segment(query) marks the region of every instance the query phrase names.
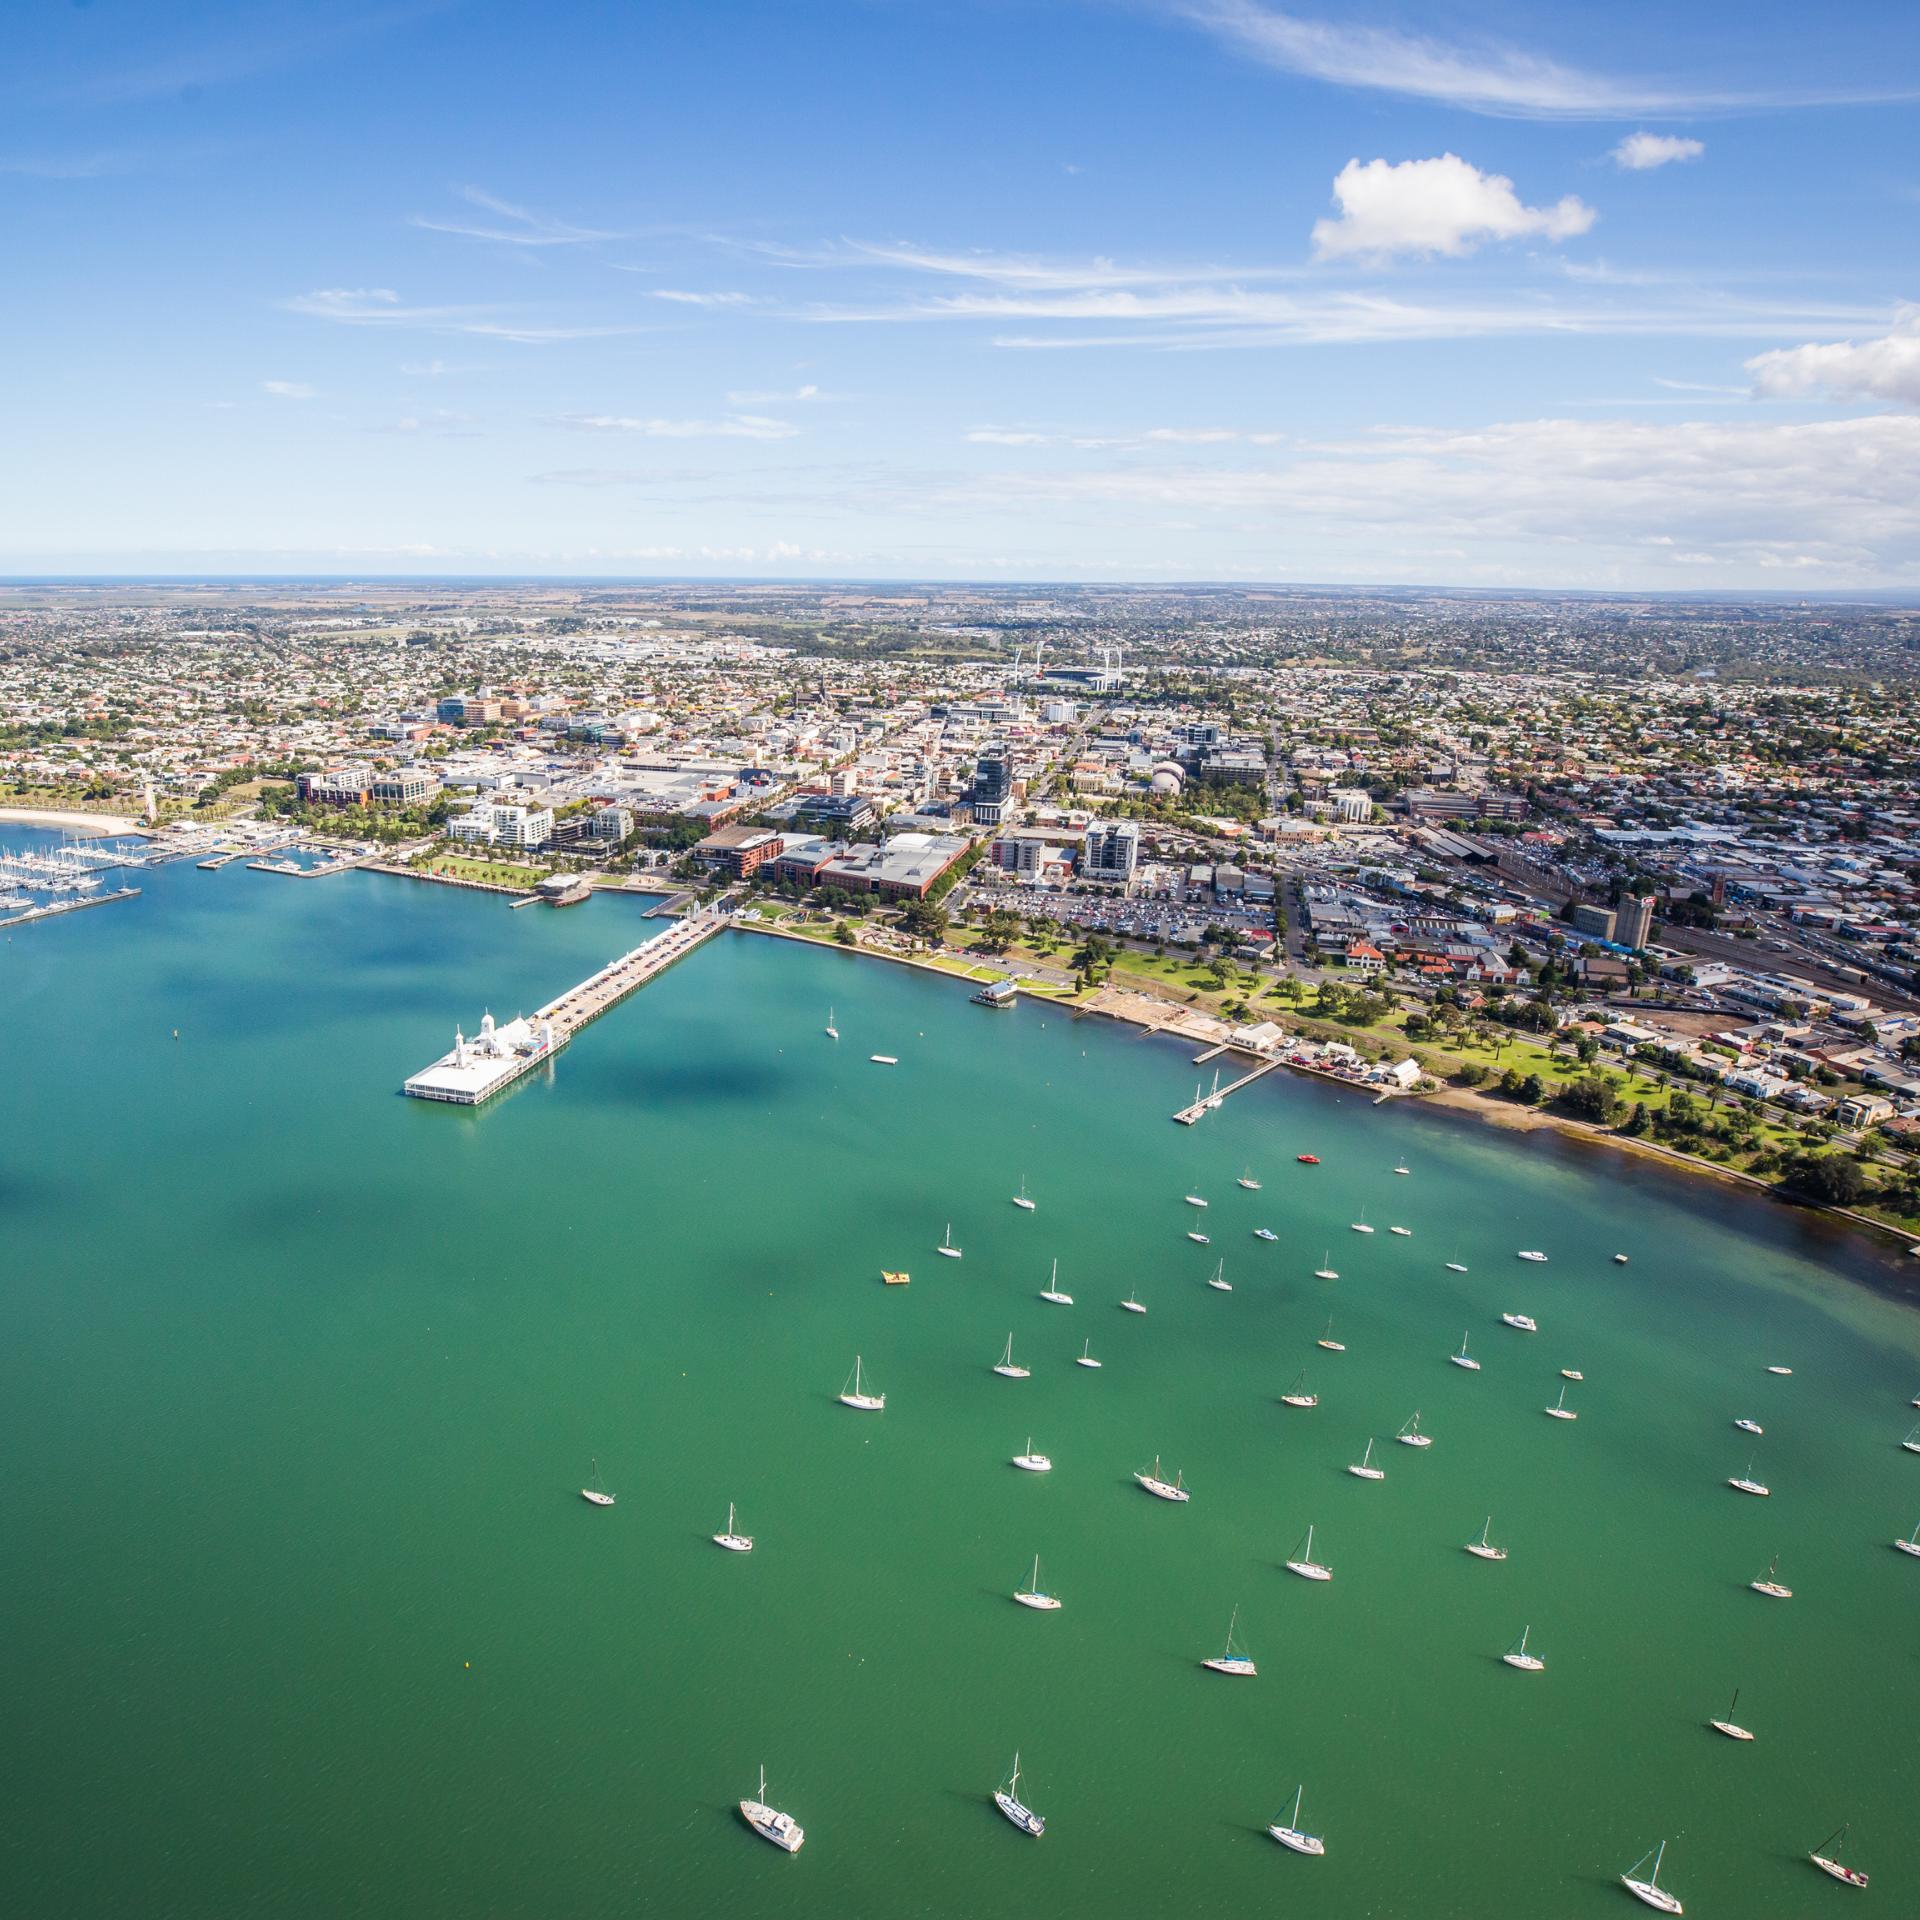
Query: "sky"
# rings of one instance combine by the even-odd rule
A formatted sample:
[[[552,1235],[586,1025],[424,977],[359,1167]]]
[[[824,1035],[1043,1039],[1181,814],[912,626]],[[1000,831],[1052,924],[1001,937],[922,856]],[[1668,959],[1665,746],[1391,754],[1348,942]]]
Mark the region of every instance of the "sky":
[[[1308,0],[604,0],[328,0],[325,5],[53,0],[9,10],[0,45],[0,573],[240,573],[1383,583],[1649,591],[1920,589],[1920,7],[1870,0],[1814,11],[1779,0],[1585,0],[1450,7]]]

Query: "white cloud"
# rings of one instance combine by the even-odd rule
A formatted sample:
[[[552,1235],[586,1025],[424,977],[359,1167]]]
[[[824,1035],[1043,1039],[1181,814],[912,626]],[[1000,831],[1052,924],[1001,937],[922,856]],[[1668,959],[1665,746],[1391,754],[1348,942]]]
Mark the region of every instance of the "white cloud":
[[[1835,581],[1920,576],[1920,419],[1891,415],[1799,424],[1529,420],[1466,430],[1390,429],[1313,446],[1262,464],[1148,466],[996,473],[973,499],[1035,522],[1037,501],[1099,508],[1109,514],[1202,512],[1237,531],[1277,529],[1377,555],[1382,539],[1464,543],[1474,553],[1517,556],[1517,577],[1548,585],[1621,568],[1621,577],[1645,581],[1649,546],[1657,537],[1692,556],[1708,555],[1723,579],[1758,579],[1779,570],[1823,571]]]
[[[1489,115],[1549,119],[1624,118],[1743,108],[1800,106],[1914,98],[1912,89],[1883,93],[1733,93],[1675,85],[1650,87],[1587,72],[1503,43],[1455,44],[1394,30],[1309,19],[1257,4],[1257,0],[1161,0],[1168,11],[1211,32],[1241,52],[1276,69],[1338,84],[1436,101]]]
[[[1886,337],[1858,342],[1813,343],[1763,353],[1745,362],[1757,395],[1770,398],[1797,398],[1819,394],[1841,399],[1870,399],[1920,407],[1920,308],[1905,308]]]
[[[1704,154],[1705,144],[1696,138],[1657,134],[1645,131],[1636,131],[1626,137],[1610,151],[1610,156],[1621,169],[1631,171],[1652,170],[1672,163],[1696,160]]]
[[[304,400],[316,397],[317,390],[311,386],[303,383],[277,379],[267,379],[260,383],[262,390],[268,394],[285,399]]]
[[[804,403],[822,398],[821,388],[816,384],[808,383],[794,389],[778,390],[747,389],[729,391],[726,395],[728,405],[736,407],[746,407],[776,404]]]
[[[1333,181],[1333,198],[1341,210],[1338,218],[1317,221],[1311,233],[1316,254],[1323,259],[1353,256],[1382,259],[1397,253],[1462,257],[1489,241],[1535,236],[1557,240],[1585,233],[1597,218],[1593,209],[1571,195],[1548,207],[1528,207],[1520,201],[1509,178],[1481,171],[1451,152],[1436,158],[1403,162],[1350,160]]]
[[[516,320],[501,310],[475,306],[407,306],[393,288],[324,288],[289,298],[284,304],[291,311],[348,325],[421,329],[499,339],[522,344],[539,344],[628,335],[649,330],[632,324],[558,325]]]
[[[978,444],[1023,447],[1053,444],[1057,436],[1032,430],[984,427],[971,430],[964,436],[968,442]]]
[[[550,218],[500,199],[477,187],[467,186],[457,190],[469,203],[497,216],[503,225],[477,225],[465,219],[436,219],[421,215],[410,216],[410,224],[425,230],[525,247],[567,246],[621,238],[619,233],[587,228]]]
[[[755,297],[742,291],[696,291],[673,289],[655,289],[650,292],[651,298],[667,302],[705,308],[721,308],[747,306],[755,303]]]
[[[801,431],[796,425],[774,418],[743,413],[729,415],[719,420],[627,417],[607,415],[564,415],[560,424],[582,431],[625,433],[657,438],[682,439],[707,438],[739,438],[764,441],[792,438]]]

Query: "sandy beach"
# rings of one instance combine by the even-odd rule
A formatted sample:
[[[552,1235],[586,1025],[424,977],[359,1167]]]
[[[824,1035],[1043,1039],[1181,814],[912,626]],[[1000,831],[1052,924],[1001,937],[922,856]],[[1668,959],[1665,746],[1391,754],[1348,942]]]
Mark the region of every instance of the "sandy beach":
[[[60,829],[102,837],[148,831],[141,823],[125,816],[87,811],[43,809],[0,805],[0,821],[46,828]]]

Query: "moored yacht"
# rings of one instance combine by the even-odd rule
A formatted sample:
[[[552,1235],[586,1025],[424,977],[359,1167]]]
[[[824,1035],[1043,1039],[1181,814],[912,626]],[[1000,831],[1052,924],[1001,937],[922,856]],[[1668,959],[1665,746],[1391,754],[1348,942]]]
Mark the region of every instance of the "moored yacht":
[[[1150,1470],[1135,1472],[1133,1477],[1142,1488],[1157,1498],[1176,1503],[1187,1503],[1191,1494],[1183,1487],[1179,1471],[1170,1483],[1164,1478],[1159,1457],[1155,1456]]]
[[[1565,1421],[1577,1420],[1578,1414],[1564,1405],[1567,1387],[1563,1385],[1556,1403],[1543,1410],[1548,1416]]]
[[[1041,1588],[1039,1578],[1039,1558],[1036,1554],[1027,1588],[1016,1588],[1012,1596],[1017,1603],[1032,1610],[1045,1611],[1056,1611],[1061,1609],[1063,1604],[1060,1599]]]
[[[1507,1557],[1507,1550],[1489,1544],[1490,1514],[1483,1526],[1483,1532],[1478,1540],[1466,1543],[1465,1551],[1481,1559],[1492,1561],[1504,1561]]]
[[[1621,1884],[1642,1903],[1664,1913],[1675,1915],[1683,1915],[1684,1909],[1678,1898],[1658,1885],[1658,1874],[1664,1858],[1664,1839],[1652,1854],[1644,1856],[1621,1876]],[[1639,1877],[1649,1858],[1652,1862],[1652,1869],[1644,1879]]]
[[[1412,1237],[1412,1230],[1408,1227],[1397,1225],[1390,1225],[1388,1233],[1400,1237]]]
[[[804,1830],[789,1814],[775,1810],[765,1802],[766,1787],[764,1766],[761,1766],[758,1791],[755,1798],[738,1803],[740,1813],[749,1826],[764,1839],[790,1853],[798,1852],[804,1841]]]
[[[713,1535],[714,1542],[724,1549],[732,1552],[743,1553],[752,1551],[754,1544],[753,1538],[736,1532],[734,1504],[730,1503],[725,1531]]]
[[[857,1354],[855,1368],[839,1396],[841,1403],[857,1410],[868,1411],[884,1410],[885,1394],[876,1395],[866,1391],[863,1375],[863,1361]]]
[[[1256,1677],[1257,1669],[1252,1657],[1244,1651],[1236,1648],[1234,1630],[1237,1623],[1237,1605],[1231,1618],[1224,1649],[1221,1655],[1205,1657],[1200,1664],[1207,1669],[1236,1677]]]
[[[1052,1263],[1049,1284],[1039,1292],[1039,1297],[1043,1300],[1055,1305],[1072,1306],[1074,1297],[1058,1288],[1057,1257]]]
[[[1920,1523],[1917,1523],[1912,1533],[1907,1538],[1897,1538],[1891,1543],[1895,1548],[1911,1556],[1920,1557]]]
[[[1730,1704],[1727,1717],[1711,1719],[1709,1723],[1712,1729],[1726,1737],[1741,1742],[1751,1742],[1754,1738],[1753,1733],[1735,1721],[1732,1716],[1737,1706],[1739,1691],[1736,1687]]]
[[[1457,1351],[1449,1356],[1452,1363],[1466,1370],[1479,1371],[1482,1363],[1468,1354],[1468,1333],[1463,1331],[1462,1347]]]
[[[1233,1291],[1231,1284],[1224,1280],[1224,1259],[1217,1264],[1215,1273],[1206,1282],[1207,1286],[1215,1290],[1224,1291]]]
[[[1184,1196],[1186,1205],[1202,1209],[1208,1208],[1209,1203],[1205,1198],[1193,1193],[1189,1193]]]
[[[1238,1179],[1236,1184],[1245,1190],[1254,1191],[1260,1191],[1263,1183],[1252,1177],[1248,1167]]]
[[[1094,1370],[1100,1369],[1103,1363],[1090,1355],[1090,1335],[1083,1344],[1083,1354],[1076,1358],[1075,1364],[1084,1368]]]
[[[1469,1270],[1465,1264],[1454,1260],[1450,1260],[1444,1263],[1446,1270],[1461,1274],[1466,1274]]]
[[[1749,1582],[1750,1589],[1770,1598],[1787,1599],[1792,1598],[1792,1590],[1777,1580],[1778,1555],[1770,1561],[1766,1574]]]
[[[1530,1316],[1524,1313],[1505,1311],[1500,1316],[1503,1323],[1517,1330],[1529,1333],[1538,1333],[1538,1323]]]
[[[1533,1672],[1544,1670],[1544,1660],[1528,1651],[1530,1626],[1524,1628],[1519,1640],[1501,1656],[1503,1662],[1519,1670]]]
[[[1332,1338],[1333,1319],[1330,1314],[1325,1333],[1315,1343],[1320,1347],[1331,1352],[1343,1352],[1347,1350],[1345,1344]]]
[[[1538,1250],[1520,1250],[1517,1255],[1519,1259],[1532,1263],[1545,1263],[1548,1258],[1545,1252]]]
[[[1366,1222],[1363,1214],[1360,1220],[1350,1223],[1350,1230],[1356,1233],[1364,1235],[1372,1235],[1375,1231],[1374,1227]]]
[[[1330,1248],[1323,1251],[1323,1266],[1319,1269],[1315,1270],[1314,1277],[1326,1281],[1335,1281],[1340,1277],[1337,1271],[1330,1267]]]
[[[1145,1314],[1148,1309],[1131,1294],[1120,1303],[1121,1309],[1137,1314]]]
[[[1399,1431],[1396,1435],[1397,1442],[1419,1449],[1426,1449],[1432,1445],[1431,1437],[1420,1431],[1420,1412],[1416,1409],[1410,1419]]]
[[[1824,1873],[1846,1885],[1864,1889],[1868,1883],[1869,1876],[1864,1872],[1847,1866],[1838,1859],[1839,1846],[1844,1843],[1848,1828],[1844,1824],[1809,1854],[1809,1861]],[[1830,1856],[1825,1850],[1831,1845],[1835,1852]]]
[[[1026,1185],[1023,1177],[1019,1191],[1012,1199],[1012,1204],[1017,1208],[1027,1211],[1036,1211],[1036,1204],[1028,1195]]]
[[[1281,1403],[1296,1408],[1311,1408],[1318,1405],[1318,1396],[1305,1390],[1306,1371],[1302,1370],[1288,1391],[1280,1395]]]
[[[1010,1779],[1005,1786],[995,1791],[993,1797],[995,1805],[1012,1824],[1031,1837],[1040,1837],[1045,1831],[1045,1820],[1025,1805],[1018,1797],[1020,1770],[1019,1755],[1016,1750]]]
[[[581,1497],[589,1503],[597,1506],[611,1508],[615,1503],[615,1497],[605,1491],[601,1483],[596,1458],[592,1460],[593,1481],[591,1485],[580,1489]]]
[[[1303,1542],[1296,1546],[1294,1553],[1285,1563],[1288,1570],[1303,1578],[1322,1582],[1331,1580],[1331,1569],[1314,1560],[1312,1551],[1314,1528],[1310,1525]]]
[[[1189,1230],[1186,1236],[1189,1240],[1197,1244],[1204,1245],[1210,1245],[1210,1236],[1204,1232]]]
[[[1769,1497],[1770,1488],[1752,1477],[1752,1463],[1751,1459],[1742,1475],[1729,1478],[1727,1484],[1735,1490],[1757,1497]]]
[[[825,1026],[824,1031],[826,1036],[837,1041],[840,1037],[839,1031],[835,1022],[835,1015],[834,1010],[830,1005],[828,1021]]]
[[[1784,1365],[1770,1364],[1765,1368],[1769,1374],[1780,1377],[1790,1377],[1792,1373],[1792,1368]]]
[[[1362,1462],[1350,1464],[1347,1470],[1352,1476],[1372,1481],[1383,1481],[1385,1477],[1384,1470],[1373,1466],[1371,1460],[1371,1452],[1374,1442],[1371,1436],[1366,1444]]]
[[[1002,1359],[994,1364],[992,1369],[996,1374],[1012,1379],[1025,1379],[1031,1377],[1031,1370],[1016,1363],[1013,1359],[1013,1337],[1010,1331]]]
[[[949,1222],[942,1242],[935,1250],[940,1256],[958,1260],[963,1257],[963,1250],[953,1245],[951,1238],[951,1223]]]
[[[1297,1789],[1293,1809],[1284,1821],[1278,1819],[1267,1827],[1270,1836],[1295,1852],[1314,1857],[1325,1855],[1324,1839],[1306,1832],[1298,1825],[1304,1785]]]
[[[1901,1443],[1903,1449],[1912,1453],[1920,1454],[1920,1425],[1916,1425]]]
[[[1022,1470],[1041,1473],[1050,1472],[1053,1464],[1049,1456],[1035,1451],[1032,1446],[1032,1439],[1030,1435],[1027,1440],[1027,1451],[1012,1457],[1011,1464]]]

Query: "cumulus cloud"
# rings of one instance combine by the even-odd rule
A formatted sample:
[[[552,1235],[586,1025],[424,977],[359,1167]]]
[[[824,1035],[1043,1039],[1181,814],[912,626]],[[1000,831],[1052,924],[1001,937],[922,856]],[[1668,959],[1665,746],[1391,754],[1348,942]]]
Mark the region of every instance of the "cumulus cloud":
[[[279,379],[267,379],[260,383],[262,390],[268,394],[284,399],[305,400],[316,397],[316,389],[304,383]]]
[[[1333,195],[1340,216],[1317,221],[1311,233],[1315,252],[1322,259],[1352,257],[1384,259],[1398,253],[1463,257],[1488,242],[1535,236],[1557,241],[1587,232],[1595,222],[1595,211],[1571,194],[1547,207],[1530,207],[1521,202],[1510,179],[1480,170],[1449,152],[1436,158],[1401,162],[1350,160],[1333,181]]]
[[[561,424],[580,431],[625,433],[667,439],[738,438],[764,441],[792,438],[801,430],[793,424],[776,418],[740,413],[718,419],[641,417],[603,415],[571,415],[562,417]]]
[[[1704,143],[1698,139],[1636,131],[1623,139],[1609,154],[1621,170],[1642,171],[1655,169],[1673,163],[1698,159],[1705,151]]]
[[[1763,353],[1745,362],[1756,395],[1769,398],[1800,398],[1819,395],[1843,399],[1868,399],[1920,407],[1920,309],[1905,308],[1886,337],[1858,342],[1813,343]]]

